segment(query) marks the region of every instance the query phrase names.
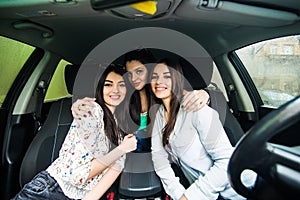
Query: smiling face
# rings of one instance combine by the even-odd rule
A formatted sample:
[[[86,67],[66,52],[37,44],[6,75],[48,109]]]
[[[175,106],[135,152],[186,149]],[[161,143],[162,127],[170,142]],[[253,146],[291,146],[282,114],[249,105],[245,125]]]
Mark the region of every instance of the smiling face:
[[[115,107],[119,105],[124,99],[126,94],[126,86],[124,80],[122,76],[114,72],[110,72],[107,76],[104,83],[103,92],[103,98],[105,103],[112,112],[113,113],[115,109]]]
[[[172,82],[171,73],[167,65],[160,63],[155,66],[151,79],[151,86],[152,90],[156,97],[163,100],[163,102],[166,100],[170,100],[172,96]]]
[[[129,80],[136,90],[142,90],[146,84],[147,83],[148,71],[145,65],[144,65],[140,62],[136,60],[134,60],[126,62],[126,69],[129,74]]]

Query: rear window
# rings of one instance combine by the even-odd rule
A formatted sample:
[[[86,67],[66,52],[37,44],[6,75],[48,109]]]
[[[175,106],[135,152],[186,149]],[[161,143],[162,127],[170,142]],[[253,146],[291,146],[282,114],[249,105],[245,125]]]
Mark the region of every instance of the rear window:
[[[0,72],[1,76],[0,81],[0,107],[2,107],[3,102],[6,97],[7,94],[15,79],[25,63],[31,54],[35,49],[35,48],[29,45],[7,38],[0,36],[0,61],[1,59],[0,66]]]
[[[67,88],[65,82],[65,78],[64,74],[65,66],[70,63],[64,60],[61,60],[57,67],[53,76],[50,82],[45,98],[44,102],[54,101],[62,98],[69,97],[72,95],[68,93]]]

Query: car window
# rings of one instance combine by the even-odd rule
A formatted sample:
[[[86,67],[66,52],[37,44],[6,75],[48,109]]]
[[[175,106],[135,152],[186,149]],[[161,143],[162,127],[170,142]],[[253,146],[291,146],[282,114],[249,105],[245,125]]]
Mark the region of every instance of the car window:
[[[0,66],[0,72],[1,76],[0,81],[0,108],[9,90],[18,74],[29,57],[34,50],[36,48],[29,45],[1,36],[0,37],[0,61],[1,59]]]
[[[68,97],[72,96],[68,93],[68,92],[66,87],[64,74],[65,66],[70,63],[64,60],[61,60],[57,67],[53,76],[50,82],[44,101],[47,102],[57,100],[61,98]]]
[[[300,94],[300,43],[300,35],[284,37],[261,42],[251,45],[238,50],[236,52],[251,76],[253,81],[256,86],[265,106],[274,107],[278,107],[283,104],[292,99]]]

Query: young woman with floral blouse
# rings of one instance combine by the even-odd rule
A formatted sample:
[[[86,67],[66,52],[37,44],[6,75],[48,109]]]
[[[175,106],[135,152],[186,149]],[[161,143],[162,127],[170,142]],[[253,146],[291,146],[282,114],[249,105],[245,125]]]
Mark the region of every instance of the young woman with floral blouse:
[[[18,194],[12,199],[16,200],[55,199],[59,200],[68,199],[87,199],[89,200],[101,198],[114,182],[121,172],[124,165],[125,154],[136,149],[137,142],[136,137],[132,134],[125,134],[116,124],[121,123],[125,120],[124,112],[126,91],[126,85],[123,76],[125,72],[124,69],[114,65],[110,65],[103,73],[99,81],[96,92],[96,101],[93,106],[89,111],[87,116],[80,119],[74,119],[59,153],[59,157],[45,170],[36,175],[30,182],[26,184]]]

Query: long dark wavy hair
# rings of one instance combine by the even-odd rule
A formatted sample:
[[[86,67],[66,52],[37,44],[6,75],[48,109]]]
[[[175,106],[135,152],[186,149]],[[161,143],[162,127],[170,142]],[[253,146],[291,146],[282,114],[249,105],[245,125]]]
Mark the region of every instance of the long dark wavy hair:
[[[126,63],[132,61],[138,61],[144,65],[147,69],[148,73],[147,77],[148,77],[147,83],[145,86],[145,90],[147,98],[148,104],[148,109],[150,108],[151,96],[152,95],[151,90],[150,81],[150,77],[149,75],[152,70],[151,65],[155,62],[155,58],[151,51],[147,49],[143,48],[139,49],[136,49],[129,52],[124,55],[123,65],[126,66]],[[132,132],[139,128],[140,122],[140,113],[142,112],[141,101],[139,93],[139,91],[135,90],[133,86],[130,84],[129,88],[131,92],[130,103],[130,108],[129,110],[132,121],[133,120],[134,124],[131,125],[131,132]],[[148,116],[147,122],[149,125],[150,121],[149,115]]]
[[[124,77],[125,72],[125,67],[121,65],[110,64],[105,70],[104,70],[101,77],[98,82],[95,97],[96,97],[96,101],[102,108],[104,112],[104,125],[105,133],[107,137],[113,145],[118,145],[121,138],[125,136],[126,130],[126,118],[125,113],[126,113],[130,112],[126,110],[126,106],[128,110],[128,102],[127,91],[124,100],[117,106],[115,111],[113,115],[109,108],[106,105],[103,96],[103,92],[104,84],[108,74],[111,72],[114,72],[122,76],[125,82],[126,88],[129,84],[128,79]],[[122,125],[122,127],[117,125],[117,124]],[[117,123],[116,122],[117,119]]]
[[[157,60],[157,64],[164,64],[169,67],[167,68],[170,70],[172,85],[172,94],[170,104],[170,108],[171,108],[169,112],[168,121],[163,129],[163,136],[162,140],[163,146],[165,146],[169,144],[169,139],[170,135],[174,128],[177,119],[177,115],[180,107],[180,102],[183,95],[184,81],[183,72],[182,67],[177,60],[173,59],[165,58],[158,61]],[[156,98],[156,102],[158,102],[162,103],[161,99]],[[151,76],[153,72],[152,70],[151,74]]]

